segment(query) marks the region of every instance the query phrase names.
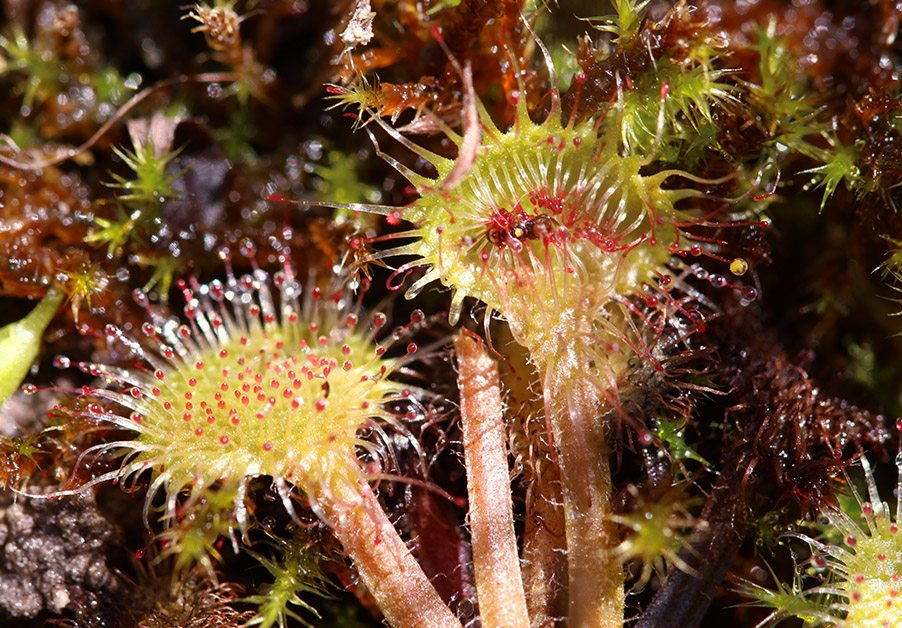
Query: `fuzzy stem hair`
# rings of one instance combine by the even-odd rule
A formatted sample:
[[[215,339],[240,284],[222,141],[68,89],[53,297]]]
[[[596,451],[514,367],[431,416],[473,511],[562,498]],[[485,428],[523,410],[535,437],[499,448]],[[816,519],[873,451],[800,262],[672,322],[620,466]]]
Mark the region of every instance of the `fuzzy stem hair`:
[[[518,556],[511,500],[505,429],[497,364],[490,357],[482,344],[461,333],[455,342],[458,364],[458,379],[468,494],[474,570],[482,624],[487,628],[500,627],[526,627],[530,625]]]
[[[312,482],[305,485],[308,496],[321,504],[321,515],[341,542],[345,552],[353,561],[363,581],[379,606],[389,624],[397,628],[428,628],[461,626],[460,622],[443,601],[395,529],[366,481],[356,480],[349,473],[344,481],[339,481],[334,477],[326,484]]]
[[[619,561],[611,554],[616,539],[610,519],[612,487],[608,451],[602,425],[597,421],[599,402],[597,392],[592,382],[574,370],[555,368],[548,371],[544,392],[546,412],[557,448],[561,474],[567,547],[569,594],[568,625],[584,627],[617,628],[622,626],[624,609],[624,577]]]

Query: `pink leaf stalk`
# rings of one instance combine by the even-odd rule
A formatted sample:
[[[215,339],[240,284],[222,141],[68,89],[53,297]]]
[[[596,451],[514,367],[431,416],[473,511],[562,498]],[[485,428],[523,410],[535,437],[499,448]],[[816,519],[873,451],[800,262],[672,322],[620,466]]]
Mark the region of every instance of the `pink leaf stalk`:
[[[517,549],[517,543],[514,528],[506,445],[507,441],[497,366],[480,343],[462,333],[455,342],[458,364],[458,380],[469,503],[474,569],[482,624],[487,628],[502,627],[515,628],[530,626]]]

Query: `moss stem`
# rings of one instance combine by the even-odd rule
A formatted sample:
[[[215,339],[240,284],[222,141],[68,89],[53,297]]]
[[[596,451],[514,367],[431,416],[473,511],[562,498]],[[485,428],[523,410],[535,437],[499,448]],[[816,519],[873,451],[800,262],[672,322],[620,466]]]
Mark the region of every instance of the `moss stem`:
[[[500,627],[511,628],[530,626],[518,554],[514,526],[505,428],[497,364],[490,357],[482,344],[462,333],[455,341],[458,365],[458,379],[468,495],[474,569],[482,625],[488,628]]]

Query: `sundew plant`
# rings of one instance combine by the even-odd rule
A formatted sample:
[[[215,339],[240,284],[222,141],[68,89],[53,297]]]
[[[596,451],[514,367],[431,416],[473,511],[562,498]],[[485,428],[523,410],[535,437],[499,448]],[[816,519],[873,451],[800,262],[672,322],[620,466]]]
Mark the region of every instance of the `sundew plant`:
[[[575,625],[619,625],[623,614],[623,579],[619,562],[612,556],[611,483],[606,442],[620,419],[637,428],[639,440],[651,441],[643,416],[633,416],[621,403],[623,383],[637,358],[663,372],[666,352],[675,350],[703,325],[709,302],[684,282],[693,269],[683,259],[713,258],[729,271],[715,241],[698,230],[735,225],[741,212],[727,211],[717,216],[703,209],[704,187],[721,184],[675,168],[651,168],[662,145],[679,141],[671,136],[675,118],[688,111],[704,118],[725,93],[715,74],[702,86],[678,84],[689,94],[673,93],[666,75],[656,82],[657,100],[627,104],[623,98],[601,111],[578,117],[579,89],[588,78],[582,71],[573,77],[576,102],[565,120],[557,88],[551,88],[549,109],[543,122],[533,123],[523,90],[518,97],[511,128],[498,129],[482,103],[474,100],[470,67],[460,72],[470,98],[464,101],[464,135],[444,130],[458,148],[457,160],[444,158],[413,143],[365,107],[361,114],[381,125],[388,134],[432,166],[437,176],[422,176],[391,158],[387,158],[416,189],[418,199],[400,209],[355,204],[354,208],[412,222],[414,228],[391,235],[409,242],[371,254],[373,260],[413,257],[394,272],[402,277],[421,267],[426,269],[405,293],[410,300],[434,280],[452,289],[449,319],[458,323],[466,296],[486,304],[486,327],[495,311],[509,324],[514,339],[528,349],[532,362],[541,374],[546,416],[556,441],[562,478],[568,557],[569,620]],[[655,112],[653,134],[648,142],[624,142],[625,129],[638,121],[643,106]],[[755,291],[716,274],[709,279],[715,287],[732,287],[747,302]],[[367,103],[367,96],[354,89],[337,92],[342,101]],[[550,57],[540,42],[552,86],[557,83]],[[671,97],[686,100],[683,108],[667,107]]]
[[[614,0],[602,3],[462,0],[211,0],[187,4],[29,1],[0,10],[0,82],[10,100],[0,116],[0,625],[144,626],[650,627],[724,625],[896,626],[900,621],[898,479],[891,477],[902,412],[898,292],[901,288],[902,69],[898,2]]]
[[[362,320],[353,296],[335,288],[303,288],[288,261],[273,277],[260,269],[238,278],[230,273],[225,281],[190,287],[183,282],[184,320],[166,316],[139,291],[135,297],[147,307],[148,318],[136,339],[110,324],[104,333],[143,363],[128,369],[83,362],[79,366],[109,384],[85,389],[81,417],[133,433],[133,438],[102,443],[84,450],[83,458],[106,454],[123,460],[118,469],[99,476],[72,492],[109,480],[128,484],[147,471],[151,474],[144,505],[144,518],[148,520],[157,493],[163,493],[164,518],[175,523],[179,501],[211,490],[235,520],[223,531],[232,536],[247,534],[251,524],[246,501],[249,480],[262,476],[269,477],[289,516],[296,519],[289,483],[303,489],[311,509],[333,530],[349,556],[357,554],[357,570],[391,622],[400,623],[412,612],[422,614],[424,625],[449,625],[456,622],[413,560],[371,490],[357,450],[363,451],[372,474],[390,454],[384,448],[392,446],[387,432],[399,426],[392,404],[405,405],[413,391],[391,378],[416,354],[417,344],[408,343],[398,358],[385,355],[391,347],[374,340],[388,318],[380,312]],[[357,434],[367,426],[378,435],[376,442],[364,440]],[[414,314],[411,325],[422,320],[422,314]]]

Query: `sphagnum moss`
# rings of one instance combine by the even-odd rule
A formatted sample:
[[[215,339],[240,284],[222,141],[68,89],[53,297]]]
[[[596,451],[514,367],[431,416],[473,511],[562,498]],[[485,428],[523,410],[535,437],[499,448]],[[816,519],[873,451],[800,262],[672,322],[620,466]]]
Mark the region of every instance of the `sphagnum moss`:
[[[123,459],[120,469],[95,477],[87,486],[110,480],[125,482],[150,470],[151,480],[145,504],[145,518],[149,518],[155,495],[164,492],[168,520],[175,521],[179,500],[209,490],[230,493],[239,528],[244,533],[252,522],[244,501],[248,479],[270,476],[288,512],[294,517],[290,485],[302,488],[312,508],[333,530],[392,626],[446,626],[458,623],[419,567],[376,499],[357,453],[366,450],[378,463],[383,447],[360,437],[358,432],[369,425],[381,430],[399,426],[391,405],[411,401],[411,389],[390,378],[418,351],[411,342],[399,357],[389,357],[374,338],[387,317],[379,312],[363,321],[349,293],[341,289],[333,294],[318,288],[303,290],[288,262],[283,270],[271,277],[263,271],[206,285],[182,285],[185,298],[184,320],[164,315],[141,294],[149,315],[138,339],[111,324],[106,330],[109,340],[121,342],[144,367],[126,368],[87,363],[81,366],[108,383],[88,390],[87,418],[132,432],[133,437],[91,447],[85,455],[113,453]]]

